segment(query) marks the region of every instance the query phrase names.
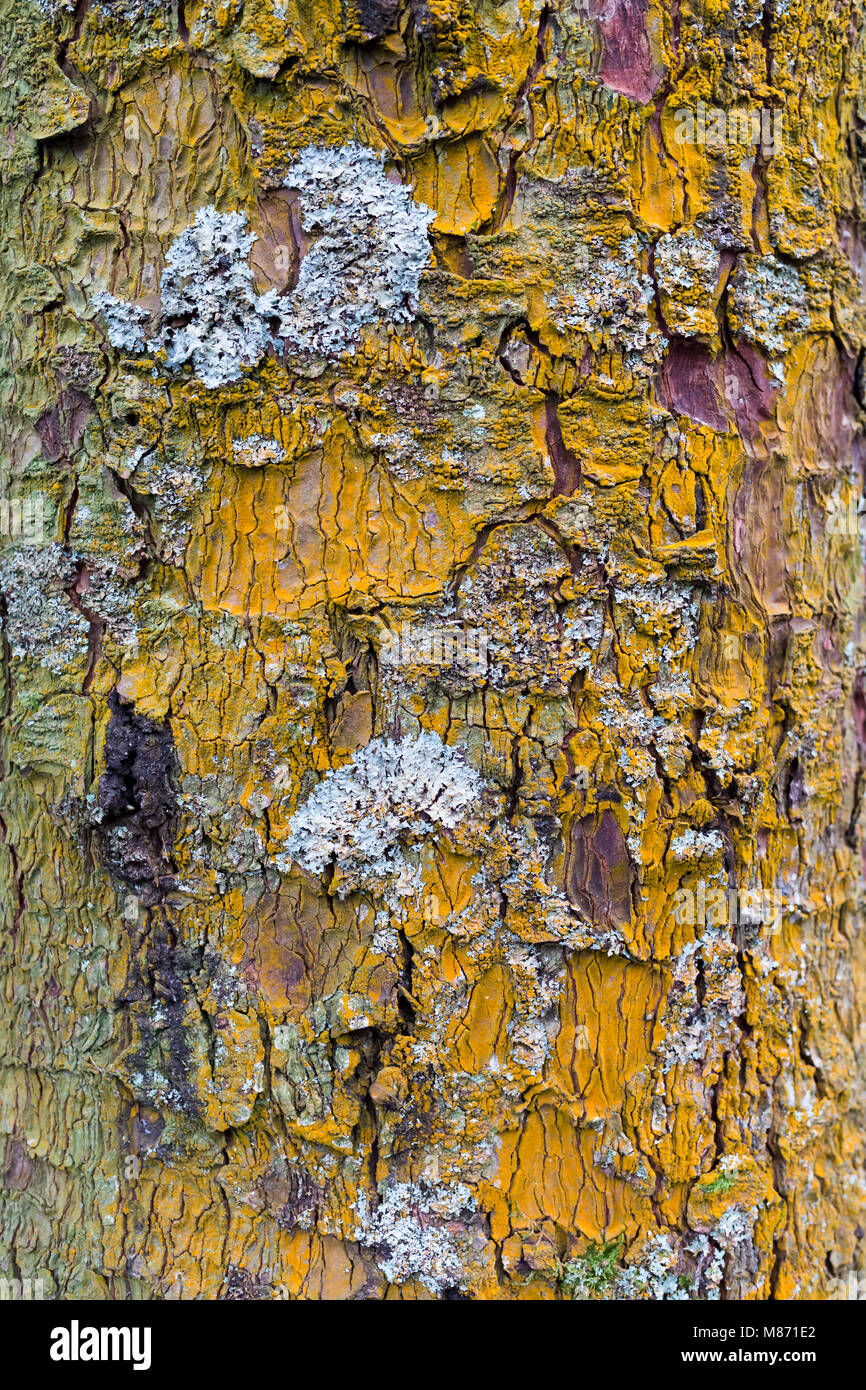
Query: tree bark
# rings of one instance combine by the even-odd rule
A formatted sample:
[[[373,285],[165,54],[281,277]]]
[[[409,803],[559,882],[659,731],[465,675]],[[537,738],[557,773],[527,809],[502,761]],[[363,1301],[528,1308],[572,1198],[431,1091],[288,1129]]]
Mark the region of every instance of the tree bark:
[[[0,1273],[65,1299],[847,1298],[864,1264],[864,820],[866,634],[863,623],[864,83],[862,5],[508,0],[325,0],[319,5],[125,0],[0,0],[2,171],[3,868]]]

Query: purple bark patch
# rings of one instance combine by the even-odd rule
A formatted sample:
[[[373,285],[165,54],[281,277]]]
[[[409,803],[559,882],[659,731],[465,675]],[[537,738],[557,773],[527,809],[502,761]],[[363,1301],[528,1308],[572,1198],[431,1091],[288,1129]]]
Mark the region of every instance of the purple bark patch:
[[[659,398],[666,408],[719,431],[726,431],[734,427],[747,438],[754,438],[761,424],[772,418],[778,387],[769,379],[762,357],[749,344],[739,343],[735,350],[714,359],[704,344],[673,338],[661,366],[658,379]]]
[[[648,102],[658,89],[664,72],[654,63],[647,28],[647,0],[591,0],[591,14],[599,26],[604,41],[604,55],[598,75],[605,84],[613,90],[642,102]]]

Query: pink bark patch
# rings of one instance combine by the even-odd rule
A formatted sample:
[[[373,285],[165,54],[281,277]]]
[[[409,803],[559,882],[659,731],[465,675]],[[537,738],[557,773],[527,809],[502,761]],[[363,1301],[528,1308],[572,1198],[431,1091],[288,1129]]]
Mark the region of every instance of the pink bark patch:
[[[685,415],[716,430],[723,431],[729,426],[723,407],[723,396],[720,390],[720,374],[708,351],[702,345],[682,340],[673,340],[662,363],[660,373],[660,395],[667,408],[675,413]]]
[[[77,448],[88,417],[93,407],[89,397],[77,390],[71,389],[60,393],[56,406],[43,413],[36,422],[35,429],[42,443],[43,453],[48,461],[55,462],[66,457]]]
[[[658,89],[664,73],[653,61],[647,26],[647,0],[591,0],[590,11],[600,28],[604,43],[604,56],[598,76],[611,89],[642,102],[648,102]]]
[[[739,433],[749,439],[755,437],[761,424],[772,418],[777,388],[768,376],[761,356],[746,343],[739,343],[735,351],[714,359],[703,344],[675,338],[670,344],[659,373],[658,386],[660,401],[672,412],[685,415],[716,430],[725,431],[735,425]]]
[[[769,376],[763,358],[750,344],[741,341],[737,343],[736,352],[727,354],[724,360],[724,385],[726,398],[733,413],[740,434],[748,438],[756,436],[760,425],[771,418],[774,412],[778,387]]]
[[[627,845],[622,832],[612,813],[606,810],[600,813],[583,817],[573,828],[571,841],[566,858],[565,889],[568,897],[596,927],[617,928],[629,923],[631,916],[631,868]]]

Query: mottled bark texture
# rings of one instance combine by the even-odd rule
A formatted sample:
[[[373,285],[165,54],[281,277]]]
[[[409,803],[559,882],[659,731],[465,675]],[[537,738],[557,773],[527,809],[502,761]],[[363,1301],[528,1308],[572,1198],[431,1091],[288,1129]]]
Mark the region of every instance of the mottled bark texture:
[[[864,50],[860,0],[503,0],[0,0],[3,338],[2,1013],[0,1272],[70,1298],[799,1298],[832,1296],[864,1263],[864,813],[866,724],[863,562]]]

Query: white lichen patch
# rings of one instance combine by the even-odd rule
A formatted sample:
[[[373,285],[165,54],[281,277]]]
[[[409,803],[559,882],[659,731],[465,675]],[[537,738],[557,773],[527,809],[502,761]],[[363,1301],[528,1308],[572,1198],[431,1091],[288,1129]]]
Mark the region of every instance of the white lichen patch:
[[[192,452],[186,451],[179,457],[160,448],[147,448],[142,445],[136,447],[128,458],[122,461],[118,469],[121,476],[131,479],[136,489],[147,494],[150,499],[151,518],[156,522],[157,542],[161,558],[167,563],[177,566],[182,564],[190,534],[195,510],[207,477],[205,470]]]
[[[599,598],[580,597],[569,608],[563,624],[563,637],[569,643],[580,643],[575,665],[580,670],[589,670],[601,644],[604,631],[605,615],[603,600]]]
[[[603,696],[598,718],[602,726],[615,736],[620,747],[617,757],[618,764],[628,775],[625,779],[629,787],[638,788],[651,774],[650,762],[654,768],[656,756],[669,774],[680,776],[690,757],[690,750],[674,709],[667,708],[663,714],[648,715],[644,706],[630,694],[625,695],[616,681],[607,679],[599,685]],[[629,813],[637,813],[633,823],[635,829],[643,826],[644,814],[643,808],[629,803]],[[640,859],[640,835],[633,849],[636,858]],[[645,756],[637,756],[637,748],[645,750]]]
[[[117,348],[131,352],[144,352],[147,346],[146,330],[150,317],[147,311],[136,305],[126,302],[103,290],[98,292],[93,296],[92,303],[104,318],[107,325],[109,342]]]
[[[655,248],[655,275],[662,297],[663,310],[669,327],[684,336],[714,332],[717,328],[713,302],[720,271],[720,253],[710,240],[697,234],[691,229],[681,229],[675,233],[661,237]]]
[[[337,148],[307,147],[300,154],[287,175],[287,184],[300,192],[302,222],[305,232],[318,238],[302,262],[298,284],[288,299],[289,308],[279,328],[289,348],[329,357],[354,352],[363,328],[378,322],[405,323],[414,317],[420,275],[431,259],[427,230],[436,213],[414,201],[409,190],[385,177],[381,156],[359,145],[351,144]]]
[[[671,985],[665,1006],[658,1049],[664,1072],[677,1065],[707,1068],[715,1063],[734,1042],[737,1032],[737,1023],[744,1006],[743,978],[738,965],[736,944],[730,940],[726,929],[705,928],[701,940],[692,943],[671,961]]]
[[[672,1233],[664,1232],[652,1237],[645,1245],[638,1260],[628,1266],[617,1278],[615,1297],[619,1299],[647,1299],[655,1301],[685,1301],[691,1298],[691,1280],[683,1272],[683,1249],[681,1239]]]
[[[321,875],[329,864],[335,864],[339,878],[337,890],[341,897],[366,884],[392,881],[408,870],[401,846],[437,836],[441,830],[454,828],[483,792],[482,781],[457,750],[444,744],[438,734],[427,732],[399,741],[377,738],[357,752],[350,764],[329,772],[309,799],[292,817],[284,850],[277,858],[278,867],[286,870],[293,860],[315,875]]]
[[[87,654],[89,625],[85,617],[76,609],[65,591],[74,582],[78,566],[76,558],[57,543],[41,548],[30,548],[5,553],[0,560],[0,589],[6,601],[6,614],[3,623],[12,656],[18,658],[32,657],[52,673],[59,675]]]
[[[82,602],[105,623],[107,635],[120,644],[134,649],[138,647],[139,633],[134,609],[135,601],[135,590],[126,583],[118,567],[109,561],[91,560],[86,563],[86,588],[82,594]]]
[[[390,925],[390,920],[387,913],[377,914],[376,922],[377,924],[370,945],[373,952],[396,960],[400,958],[403,947],[401,938],[398,931]]]
[[[743,262],[732,279],[730,300],[732,326],[750,340],[772,353],[783,354],[786,350],[790,335],[800,333],[809,327],[810,317],[807,287],[796,269],[769,255]]]
[[[101,14],[109,17],[116,23],[124,23],[130,26],[149,16],[154,15],[158,10],[167,8],[166,0],[96,0],[93,8]],[[65,14],[74,14],[76,7],[75,0],[38,0],[39,8],[49,19],[54,20]]]
[[[161,278],[158,334],[147,339],[148,312],[103,290],[96,293],[92,301],[105,320],[111,345],[129,352],[164,353],[167,367],[173,371],[189,363],[206,387],[216,388],[237,380],[271,348],[331,357],[354,353],[363,329],[375,324],[408,322],[414,317],[420,275],[431,259],[427,228],[436,213],[414,201],[409,190],[385,177],[381,156],[356,144],[335,148],[306,147],[287,174],[288,186],[299,191],[303,226],[313,243],[302,262],[297,287],[280,299],[275,288],[258,295],[248,255],[255,239],[242,212],[221,213],[211,206],[199,210],[193,223],[172,242]]]
[[[670,848],[673,859],[680,862],[694,859],[713,858],[722,853],[725,847],[725,842],[720,832],[714,830],[698,831],[688,827],[682,834],[672,839]]]
[[[604,1263],[584,1257],[573,1260],[566,1267],[566,1288],[571,1297],[576,1299],[682,1301],[697,1299],[718,1300],[726,1273],[753,1268],[755,1252],[754,1233],[759,1208],[735,1206],[726,1211],[707,1233],[682,1233],[671,1230],[658,1231],[648,1237],[623,1266],[611,1259]]]
[[[171,246],[161,280],[162,319],[180,318],[188,321],[176,327],[165,323],[159,344],[165,348],[167,364],[171,369],[190,362],[205,385],[215,387],[239,378],[242,366],[255,365],[272,341],[268,320],[275,312],[276,291],[272,290],[263,296],[256,295],[248,257],[255,235],[246,231],[246,217],[241,213],[220,214],[212,206],[199,211],[192,227],[183,232]]]
[[[681,639],[676,647],[666,646],[661,653],[665,660],[672,661],[692,648],[698,632],[698,610],[694,589],[661,582],[618,586],[614,590],[615,601],[627,610],[630,619],[637,629],[656,636],[669,636],[672,627]]]
[[[708,292],[714,289],[719,271],[720,254],[710,239],[698,235],[691,229],[681,229],[676,232],[661,237],[656,245],[655,256],[656,274],[660,288],[671,294],[698,284]]]
[[[241,212],[222,214],[207,206],[198,212],[193,224],[176,238],[169,250],[161,280],[160,331],[155,339],[144,342],[142,326],[144,312],[102,291],[93,299],[107,321],[109,341],[115,346],[134,351],[164,352],[167,367],[172,371],[189,362],[206,387],[215,388],[240,378],[243,368],[253,366],[274,341],[269,321],[280,313],[275,289],[260,297],[256,292],[248,256],[255,236],[246,230],[247,217]]]
[[[269,464],[284,462],[286,457],[284,449],[273,437],[254,434],[233,442],[233,450],[234,462],[244,467],[254,468],[263,467]]]
[[[371,430],[366,433],[362,430],[361,436],[369,447],[382,455],[387,462],[389,474],[403,482],[434,476],[447,486],[461,490],[472,473],[472,464],[463,452],[439,446],[434,456],[428,444],[424,444],[424,429],[404,430]]]
[[[594,349],[614,348],[624,353],[630,366],[638,367],[641,359],[653,359],[661,353],[663,342],[661,335],[652,327],[647,309],[655,296],[651,278],[640,270],[637,237],[630,236],[625,238],[615,255],[598,237],[590,241],[579,278],[557,290],[547,301],[554,324],[560,331],[575,330],[587,338]]]
[[[472,1214],[476,1206],[469,1188],[463,1183],[420,1183],[398,1183],[388,1190],[376,1208],[371,1208],[365,1195],[355,1205],[359,1221],[353,1238],[375,1252],[378,1266],[389,1282],[401,1284],[416,1279],[434,1295],[461,1285],[463,1275],[458,1240],[462,1223]]]

